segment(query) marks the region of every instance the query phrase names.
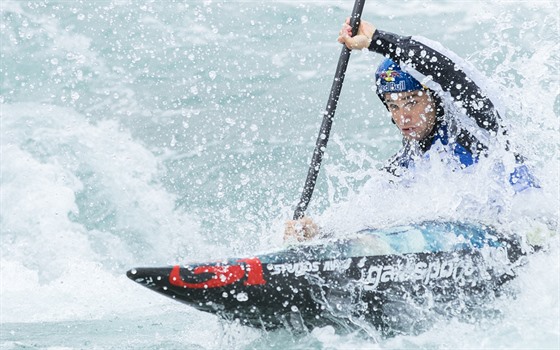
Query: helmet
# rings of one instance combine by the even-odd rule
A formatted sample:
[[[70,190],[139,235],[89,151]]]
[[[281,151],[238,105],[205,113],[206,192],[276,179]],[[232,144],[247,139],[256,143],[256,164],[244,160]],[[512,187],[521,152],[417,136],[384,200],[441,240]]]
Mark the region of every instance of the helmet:
[[[379,97],[383,100],[383,94],[395,92],[405,92],[424,89],[423,87],[418,80],[417,80],[409,74],[403,71],[399,65],[387,57],[379,66],[375,74],[377,87],[376,91]]]

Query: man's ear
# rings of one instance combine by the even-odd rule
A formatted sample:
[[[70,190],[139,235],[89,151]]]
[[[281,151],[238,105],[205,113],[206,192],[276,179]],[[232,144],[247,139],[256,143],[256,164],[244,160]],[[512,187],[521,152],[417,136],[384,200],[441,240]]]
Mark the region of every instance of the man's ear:
[[[389,108],[385,102],[383,100],[383,104],[386,108],[388,112],[389,111],[390,112]],[[391,122],[396,125],[396,124],[393,118],[391,118]]]

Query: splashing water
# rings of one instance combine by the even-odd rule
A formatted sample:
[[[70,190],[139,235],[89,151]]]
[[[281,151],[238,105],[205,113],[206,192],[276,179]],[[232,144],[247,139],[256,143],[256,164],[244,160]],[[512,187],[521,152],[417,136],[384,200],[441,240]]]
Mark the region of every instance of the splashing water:
[[[245,254],[281,246],[283,222],[290,217],[304,179],[340,49],[335,40],[341,23],[351,10],[349,2],[130,2],[3,1],[1,5],[1,172],[0,343],[3,348],[238,348],[251,349],[290,348],[555,348],[560,345],[559,264],[558,220],[560,207],[559,190],[559,4],[553,1],[526,2],[388,1],[367,2],[363,17],[380,28],[405,35],[420,35],[436,40],[465,58],[485,75],[504,110],[513,147],[527,158],[543,188],[515,194],[494,175],[494,165],[505,157],[497,153],[467,172],[451,172],[436,161],[428,163],[425,176],[393,185],[378,169],[400,146],[400,136],[373,92],[373,70],[381,58],[366,52],[353,52],[334,124],[332,137],[309,212],[324,228],[343,235],[366,226],[386,226],[433,218],[478,221],[542,242],[547,248],[531,256],[512,284],[518,292],[517,298],[496,301],[502,317],[473,324],[446,321],[419,335],[381,339],[376,344],[358,334],[337,334],[333,328],[319,328],[301,336],[282,331],[268,333],[228,323],[137,287],[123,275],[132,266],[156,266]]]

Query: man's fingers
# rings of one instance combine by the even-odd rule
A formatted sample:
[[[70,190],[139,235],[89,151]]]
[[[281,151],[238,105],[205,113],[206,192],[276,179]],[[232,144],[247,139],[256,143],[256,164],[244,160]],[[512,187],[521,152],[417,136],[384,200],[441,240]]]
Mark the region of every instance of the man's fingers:
[[[352,32],[351,31],[351,27],[347,26],[344,26],[339,32],[339,36],[351,36]]]
[[[290,220],[285,223],[285,228],[284,239],[285,241],[289,240],[293,238],[300,242],[310,239],[317,235],[318,231],[318,228],[311,218],[305,217],[298,220]]]
[[[344,37],[340,37],[339,43],[343,44],[349,49],[354,49],[356,46],[355,40],[352,38],[348,36]]]

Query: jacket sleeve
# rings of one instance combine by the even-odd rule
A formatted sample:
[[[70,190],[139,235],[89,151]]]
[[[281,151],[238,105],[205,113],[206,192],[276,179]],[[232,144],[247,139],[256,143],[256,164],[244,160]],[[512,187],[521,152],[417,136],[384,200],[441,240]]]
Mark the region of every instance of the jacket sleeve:
[[[410,68],[425,77],[427,81],[431,80],[439,85],[444,92],[448,92],[456,102],[461,103],[468,116],[473,119],[479,127],[496,134],[499,129],[500,118],[492,102],[453,60],[425,44],[408,37],[398,35],[383,31],[375,30],[369,50],[382,54],[398,63],[403,68]],[[425,82],[419,79],[423,83]]]

